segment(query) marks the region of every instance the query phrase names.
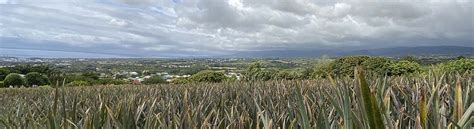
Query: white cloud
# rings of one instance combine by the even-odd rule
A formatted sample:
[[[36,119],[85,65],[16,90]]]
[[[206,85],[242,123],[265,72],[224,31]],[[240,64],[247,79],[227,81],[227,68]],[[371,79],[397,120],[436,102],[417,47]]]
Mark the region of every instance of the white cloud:
[[[325,47],[369,47],[404,46],[416,44],[425,45],[470,45],[473,41],[472,36],[474,31],[473,18],[473,2],[466,0],[453,0],[449,1],[423,0],[410,1],[398,0],[381,1],[365,0],[360,1],[352,0],[325,1],[303,0],[173,0],[70,0],[2,0],[0,6],[0,37],[11,37],[28,40],[39,40],[61,42],[74,46],[91,47],[101,45],[115,45],[122,46],[126,49],[132,47],[147,51],[185,51],[207,53],[221,53],[226,51],[243,50],[286,49],[305,49]]]

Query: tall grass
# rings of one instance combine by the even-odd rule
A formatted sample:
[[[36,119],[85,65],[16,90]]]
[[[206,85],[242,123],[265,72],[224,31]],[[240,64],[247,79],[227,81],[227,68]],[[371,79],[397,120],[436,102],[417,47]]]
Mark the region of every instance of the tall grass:
[[[386,128],[390,129],[429,128],[472,128],[474,120],[472,116],[474,95],[473,80],[473,73],[468,73],[461,75],[432,72],[428,74],[397,77],[365,77],[362,70],[358,70],[356,78],[333,78],[314,80],[250,82],[174,85],[136,86],[128,85],[118,86],[72,87],[56,88],[0,89],[0,128],[243,128],[264,128],[268,129],[285,128],[328,128],[363,129],[370,128],[375,129]]]

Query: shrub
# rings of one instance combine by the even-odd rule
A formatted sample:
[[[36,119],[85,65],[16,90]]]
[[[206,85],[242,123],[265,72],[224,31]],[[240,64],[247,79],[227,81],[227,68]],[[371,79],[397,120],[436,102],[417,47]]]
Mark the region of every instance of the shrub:
[[[9,70],[2,68],[0,68],[0,81],[3,81],[5,78],[10,72]]]
[[[405,56],[401,57],[399,61],[406,61],[420,63],[420,61],[417,57],[413,56]]]
[[[143,81],[143,84],[157,84],[166,83],[166,80],[162,78],[164,77],[158,76],[153,76],[153,77],[146,79]]]
[[[7,75],[4,81],[4,85],[7,87],[12,86],[22,86],[26,84],[26,82],[24,78],[19,74],[15,73],[11,73]]]
[[[276,71],[267,69],[264,69],[262,65],[259,62],[255,62],[246,69],[243,75],[244,75],[244,80],[251,81],[258,80],[265,81],[270,80],[275,78]]]
[[[98,84],[105,85],[118,85],[127,84],[130,82],[125,80],[111,79],[101,79],[97,81]]]
[[[0,88],[7,87],[5,86],[3,81],[0,81]]]
[[[378,75],[383,75],[387,74],[390,70],[390,66],[393,62],[389,59],[381,57],[373,57],[369,58],[365,61],[362,64],[369,73],[372,73]]]
[[[34,85],[39,86],[46,85],[50,84],[50,81],[47,76],[41,74],[37,72],[33,72],[29,73],[25,76],[26,80],[27,86],[32,86]]]
[[[447,62],[439,65],[442,71],[443,70],[445,72],[457,72],[462,74],[463,73],[467,71],[472,70],[474,69],[474,59],[464,59],[460,58],[462,59]]]
[[[356,66],[363,65],[361,64],[370,58],[367,56],[347,56],[345,57],[339,58],[330,64],[331,74],[334,74],[332,75],[341,77],[345,76],[348,76],[353,77],[354,75],[354,70]]]
[[[67,84],[67,86],[87,86],[92,85],[88,82],[86,81],[82,81],[78,80],[80,81],[73,81]]]
[[[389,75],[402,75],[414,73],[420,72],[422,71],[421,67],[418,63],[414,62],[406,61],[400,61],[396,63],[394,63],[391,65],[390,66],[390,71]]]
[[[170,83],[175,84],[187,84],[191,82],[189,79],[190,78],[179,77],[181,78],[176,78],[171,81]]]
[[[206,71],[202,71],[195,74],[190,77],[191,81],[198,82],[208,82],[215,83],[224,81],[226,78],[226,77],[223,72]]]
[[[289,69],[281,70],[277,73],[276,78],[279,79],[287,80],[302,79],[308,79],[310,75],[312,72],[311,70],[300,68],[296,68],[298,69]]]
[[[95,80],[98,80],[99,79],[99,75],[95,73],[91,72],[85,72],[87,73],[82,73],[81,76]]]

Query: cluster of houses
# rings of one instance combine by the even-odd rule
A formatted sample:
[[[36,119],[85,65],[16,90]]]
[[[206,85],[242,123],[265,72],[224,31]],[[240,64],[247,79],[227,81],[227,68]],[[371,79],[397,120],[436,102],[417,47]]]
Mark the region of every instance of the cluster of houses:
[[[150,74],[141,74],[141,75],[137,72],[118,72],[113,75],[114,80],[115,79],[119,79],[120,78],[128,80],[132,82],[132,84],[140,84],[147,79],[148,79],[155,76],[160,76],[165,80],[170,83],[173,79],[178,78],[186,78],[192,76],[190,75],[172,75],[166,72],[162,72]],[[147,73],[147,71],[143,71],[142,73]]]
[[[160,76],[165,80],[168,82],[170,82],[174,79],[179,78],[187,78],[192,76],[190,75],[172,75],[166,72],[160,72],[152,74],[141,74],[141,75],[137,72],[118,72],[113,75],[114,80],[115,79],[119,79],[121,78],[127,80],[128,80],[134,84],[140,84],[147,79],[148,79],[155,76]],[[237,80],[241,80],[241,76],[243,76],[239,73],[228,72],[224,74],[226,75],[224,76],[231,77],[236,77]],[[145,71],[141,73],[146,73],[146,71]]]

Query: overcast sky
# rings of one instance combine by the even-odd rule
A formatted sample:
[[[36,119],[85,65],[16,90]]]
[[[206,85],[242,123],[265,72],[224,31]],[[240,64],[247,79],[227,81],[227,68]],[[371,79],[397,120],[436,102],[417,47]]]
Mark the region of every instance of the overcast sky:
[[[345,49],[378,48],[398,46],[437,46],[442,45],[465,46],[474,46],[474,13],[472,0],[0,0],[0,55],[16,54],[21,53],[41,56],[49,52],[53,54],[64,53],[85,53],[101,55],[148,57],[190,56],[223,55],[241,51],[319,49]],[[28,52],[22,51],[29,48]]]

